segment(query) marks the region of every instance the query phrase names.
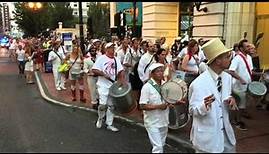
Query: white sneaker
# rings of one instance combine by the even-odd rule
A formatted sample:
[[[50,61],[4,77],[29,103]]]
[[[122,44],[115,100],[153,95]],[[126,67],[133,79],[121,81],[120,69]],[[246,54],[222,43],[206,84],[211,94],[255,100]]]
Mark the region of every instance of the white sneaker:
[[[111,125],[106,127],[108,128],[106,129],[113,131],[114,132],[118,132],[119,130],[119,129]]]
[[[62,89],[59,87],[55,88],[59,91]]]
[[[96,123],[96,128],[101,128],[102,126],[102,119],[98,119]]]
[[[61,89],[66,90],[66,87],[62,86]]]

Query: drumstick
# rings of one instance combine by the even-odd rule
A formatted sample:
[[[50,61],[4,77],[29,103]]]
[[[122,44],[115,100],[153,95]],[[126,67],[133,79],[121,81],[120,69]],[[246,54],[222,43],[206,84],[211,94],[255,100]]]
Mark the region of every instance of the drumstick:
[[[261,75],[259,79],[259,82],[261,82],[263,76],[265,71],[265,69],[264,67]]]

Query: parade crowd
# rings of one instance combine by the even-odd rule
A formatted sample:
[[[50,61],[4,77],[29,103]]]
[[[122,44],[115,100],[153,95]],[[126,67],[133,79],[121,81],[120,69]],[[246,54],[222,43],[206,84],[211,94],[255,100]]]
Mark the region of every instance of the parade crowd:
[[[170,46],[166,44],[166,37],[161,37],[155,41],[132,37],[119,38],[116,36],[112,36],[111,41],[106,42],[100,39],[91,39],[85,41],[85,54],[81,51],[79,39],[72,40],[72,50],[68,51],[64,45],[64,42],[58,38],[41,38],[13,39],[9,48],[10,56],[11,60],[18,63],[19,75],[26,78],[26,84],[34,84],[34,71],[47,72],[53,72],[55,87],[58,91],[65,90],[70,90],[70,100],[74,101],[78,100],[82,103],[86,103],[84,92],[85,86],[89,86],[91,103],[98,112],[98,118],[95,127],[100,128],[105,124],[107,129],[117,133],[120,130],[113,125],[114,112],[113,114],[113,105],[109,93],[109,89],[116,80],[121,84],[130,84],[132,89],[132,97],[136,101],[138,110],[143,110],[144,125],[147,131],[152,148],[152,153],[162,153],[168,131],[169,117],[169,109],[179,104],[188,104],[188,111],[192,118],[192,127],[190,133],[190,139],[197,153],[198,152],[236,152],[236,141],[232,124],[236,128],[243,131],[247,131],[248,127],[243,118],[252,118],[248,111],[249,101],[248,89],[248,84],[254,81],[260,81],[259,78],[262,74],[259,67],[253,60],[257,57],[257,53],[253,44],[246,39],[242,39],[231,48],[225,47],[225,42],[217,38],[209,40],[199,39],[184,39],[180,37],[175,38],[174,43]],[[187,97],[179,100],[174,104],[168,103],[163,99],[160,91],[161,85],[172,80],[179,77],[185,81],[188,88]],[[265,99],[259,100],[256,107],[259,108]],[[70,82],[70,87],[65,86],[67,82]],[[77,91],[80,97],[76,98]],[[64,70],[64,64],[68,69]],[[62,70],[58,69],[62,66]]]

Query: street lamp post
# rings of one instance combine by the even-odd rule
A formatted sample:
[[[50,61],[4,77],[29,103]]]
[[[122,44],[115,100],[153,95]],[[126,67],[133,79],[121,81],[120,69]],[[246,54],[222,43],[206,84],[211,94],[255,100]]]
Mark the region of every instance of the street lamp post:
[[[79,3],[78,7],[79,5],[78,9],[79,7],[79,23],[80,27],[79,25],[80,31],[80,47],[84,56],[86,53],[85,54],[84,40],[83,25],[83,19],[82,15],[83,17],[82,12],[82,2],[77,2]]]

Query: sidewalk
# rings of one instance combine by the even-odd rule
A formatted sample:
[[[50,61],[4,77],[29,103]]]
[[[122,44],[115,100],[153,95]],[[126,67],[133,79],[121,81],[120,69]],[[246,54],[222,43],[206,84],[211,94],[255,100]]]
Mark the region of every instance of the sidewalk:
[[[268,119],[269,115],[269,111],[263,110],[256,110],[254,102],[251,106],[249,111],[252,116],[252,119],[248,119],[244,120],[248,127],[248,131],[240,131],[236,128],[234,128],[236,136],[237,142],[237,152],[244,153],[251,153],[249,152],[262,153],[269,152],[269,121]],[[91,111],[97,114],[96,110],[92,109],[92,104],[90,103],[90,99],[89,90],[87,85],[85,85],[85,93],[84,95],[87,99],[86,103],[82,103],[78,101],[74,102],[71,101],[71,96],[70,85],[69,81],[66,82],[66,86],[67,90],[58,91],[55,89],[53,76],[52,73],[44,73],[36,72],[35,75],[37,80],[40,80],[42,88],[44,89],[44,95],[47,95],[47,100],[54,103],[70,107],[78,108]],[[191,145],[189,139],[189,134],[191,126],[191,120],[186,126],[180,129],[176,130],[169,130],[167,141],[170,144],[174,144],[174,146],[186,148],[192,152]],[[127,115],[118,115],[115,117],[135,124],[143,127],[142,112],[137,110],[132,113]],[[77,98],[79,98],[79,95],[77,91]],[[41,90],[41,86],[39,89]]]

